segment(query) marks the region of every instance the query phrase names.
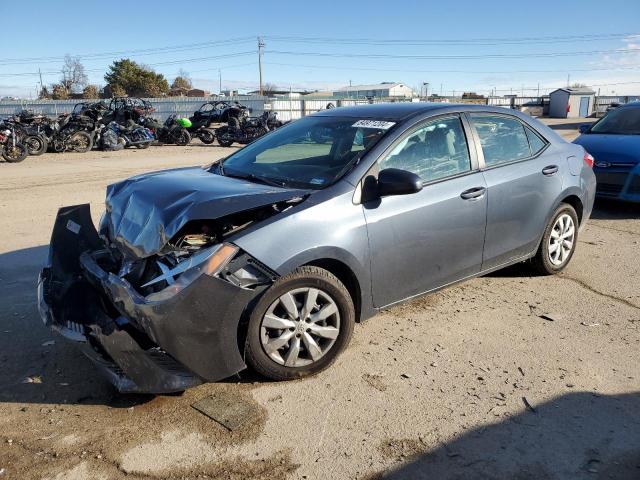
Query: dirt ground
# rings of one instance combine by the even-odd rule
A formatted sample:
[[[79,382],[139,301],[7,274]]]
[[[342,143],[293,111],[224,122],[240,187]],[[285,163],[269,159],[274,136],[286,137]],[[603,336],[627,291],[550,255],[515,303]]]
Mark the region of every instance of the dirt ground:
[[[232,150],[195,144],[188,147],[154,147],[145,151],[95,152],[86,155],[48,154],[16,165],[0,164],[0,379],[0,479],[194,479],[198,478],[323,479],[423,478],[428,479],[640,479],[640,206],[598,202],[592,219],[580,235],[578,250],[566,272],[556,277],[535,277],[525,267],[515,267],[459,285],[390,310],[356,327],[352,344],[331,369],[311,379],[274,384],[247,373],[216,384],[203,385],[178,396],[125,396],[116,394],[84,356],[45,328],[38,317],[35,299],[35,278],[44,261],[56,210],[59,206],[89,202],[96,221],[102,211],[105,185],[133,174],[157,169],[209,163]],[[219,393],[230,394],[256,411],[255,419],[232,433],[191,407],[197,400]],[[555,125],[566,138],[575,137],[578,122]]]

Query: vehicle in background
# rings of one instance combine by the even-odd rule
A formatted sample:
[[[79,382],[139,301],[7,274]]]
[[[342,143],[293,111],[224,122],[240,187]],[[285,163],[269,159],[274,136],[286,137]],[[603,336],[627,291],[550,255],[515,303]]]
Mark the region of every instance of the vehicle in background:
[[[175,114],[168,117],[163,124],[152,118],[148,117],[140,117],[138,123],[142,126],[149,129],[154,135],[157,141],[164,144],[175,144],[180,146],[184,146],[189,144],[191,140],[191,136],[189,133],[188,128],[192,123],[186,118],[177,117]]]
[[[44,323],[82,347],[120,391],[165,393],[228,377],[249,366],[270,379],[283,380],[308,376],[329,367],[349,342],[355,322],[371,317],[382,309],[464,280],[528,260],[542,275],[560,272],[568,265],[578,244],[579,231],[591,214],[596,190],[591,158],[581,146],[571,144],[527,114],[487,106],[416,103],[396,103],[329,109],[298,120],[268,134],[213,165],[169,170],[140,175],[109,186],[99,232],[93,225],[88,204],[65,207],[59,210],[52,234],[49,257],[51,264],[41,271],[38,286],[39,309]],[[322,131],[320,144],[310,132]]]
[[[123,126],[114,121],[110,122],[106,127],[114,132],[118,138],[118,139],[123,141],[124,147],[135,147],[141,149],[147,149],[155,139],[153,132],[149,129],[137,124],[131,120],[128,120],[127,126]]]
[[[573,143],[583,146],[594,158],[594,170],[597,180],[597,196],[635,202],[640,202],[640,102],[634,102],[619,107],[612,111],[592,125],[583,125],[579,128],[581,134]]]
[[[143,99],[136,97],[114,97],[109,103],[108,108],[112,115],[108,120],[111,121],[115,121],[121,124],[125,125],[128,120],[132,120],[137,123],[140,123],[140,117],[149,117],[149,115],[155,111],[151,103]]]
[[[606,113],[608,113],[618,108],[622,105],[618,102],[613,102],[609,104],[606,109]]]
[[[2,157],[8,162],[15,163],[23,161],[28,155],[28,150],[26,146],[21,143],[16,133],[15,126],[4,121],[0,126],[0,148]]]
[[[198,138],[205,144],[211,144],[215,139],[215,133],[213,129],[220,127],[222,123],[228,122],[230,117],[236,116],[248,108],[236,102],[232,103],[225,101],[211,101],[203,104],[189,119],[192,123],[192,127],[189,130],[190,134]]]
[[[232,117],[226,126],[219,127],[216,131],[216,136],[220,145],[224,147],[229,147],[234,143],[247,144],[271,131],[281,127],[284,123],[277,120],[276,112],[267,111],[258,117],[250,117],[244,114],[239,117]]]

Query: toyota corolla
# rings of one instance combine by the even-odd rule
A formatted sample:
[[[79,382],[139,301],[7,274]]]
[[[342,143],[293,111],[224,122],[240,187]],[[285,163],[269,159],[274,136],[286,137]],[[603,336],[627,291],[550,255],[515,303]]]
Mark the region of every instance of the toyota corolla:
[[[314,374],[328,367],[348,344],[355,324],[396,303],[526,260],[543,275],[563,271],[575,252],[579,231],[591,214],[596,185],[591,158],[581,146],[569,144],[536,120],[516,112],[484,106],[408,103],[371,105],[331,109],[303,118],[271,133],[212,165],[163,171],[137,176],[108,187],[104,212],[98,230],[93,226],[88,204],[65,207],[59,211],[52,234],[49,263],[39,277],[39,307],[44,322],[85,350],[120,391],[163,393],[183,390],[200,382],[221,380],[249,366],[269,379],[284,380]]]

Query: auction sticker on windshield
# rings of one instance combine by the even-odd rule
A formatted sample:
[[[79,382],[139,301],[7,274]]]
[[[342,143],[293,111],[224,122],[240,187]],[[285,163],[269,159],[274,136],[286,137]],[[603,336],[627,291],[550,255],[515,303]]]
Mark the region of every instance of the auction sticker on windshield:
[[[359,120],[351,126],[353,127],[366,128],[386,130],[392,127],[396,123],[394,122],[375,120]]]

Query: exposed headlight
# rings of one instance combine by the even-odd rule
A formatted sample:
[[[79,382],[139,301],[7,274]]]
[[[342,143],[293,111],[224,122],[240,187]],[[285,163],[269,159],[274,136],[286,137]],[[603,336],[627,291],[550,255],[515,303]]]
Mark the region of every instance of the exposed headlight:
[[[162,274],[143,285],[142,288],[164,281],[169,284],[165,289],[151,294],[146,297],[148,301],[159,301],[164,300],[178,293],[191,283],[202,274],[210,276],[216,276],[234,257],[238,253],[239,248],[232,244],[224,243],[197,252],[170,269],[158,261]]]

